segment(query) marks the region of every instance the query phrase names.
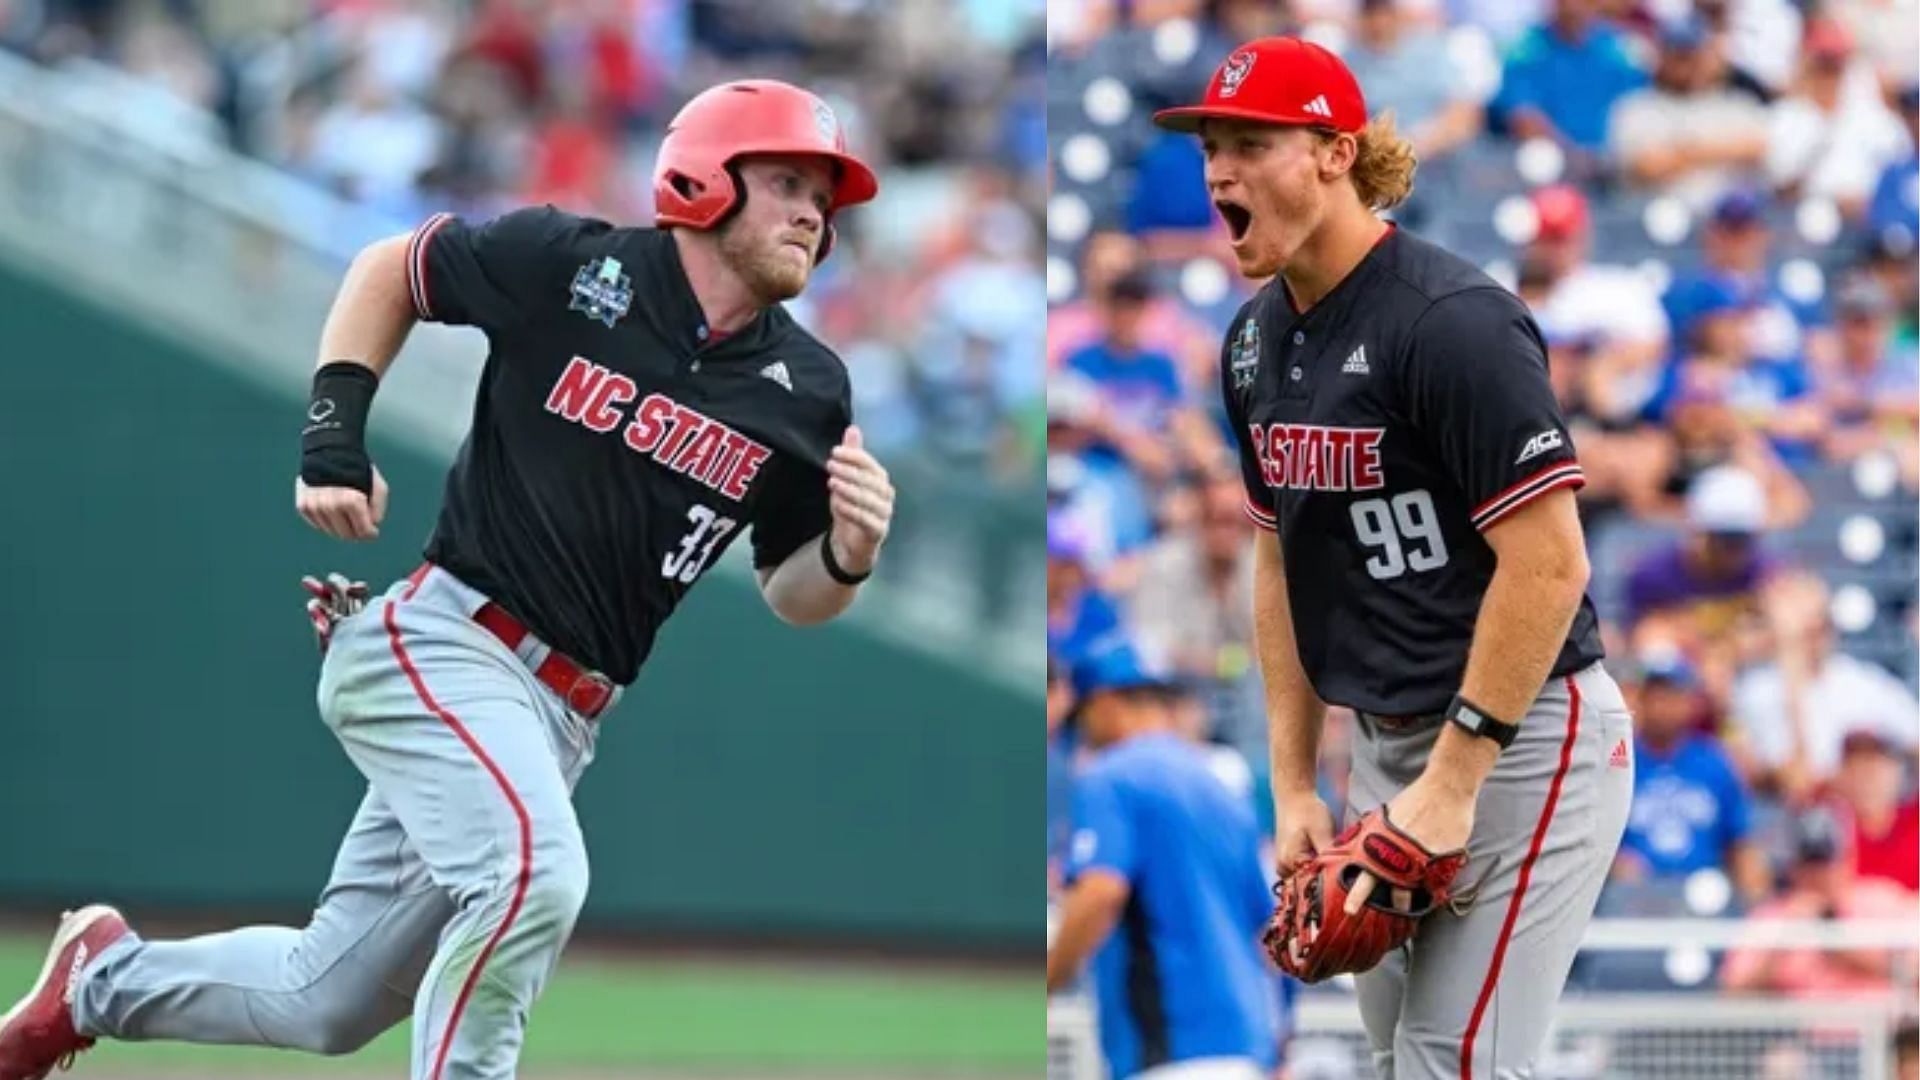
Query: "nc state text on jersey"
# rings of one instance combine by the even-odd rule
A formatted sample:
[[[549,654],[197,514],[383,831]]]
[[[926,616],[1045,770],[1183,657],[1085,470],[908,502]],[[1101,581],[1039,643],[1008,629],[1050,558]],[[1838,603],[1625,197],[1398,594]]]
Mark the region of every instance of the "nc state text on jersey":
[[[1250,428],[1265,483],[1271,488],[1322,491],[1369,491],[1385,486],[1378,447],[1386,431],[1380,428],[1349,428],[1302,424],[1252,424]]]
[[[697,411],[657,392],[649,394],[635,407],[621,437],[629,450],[648,455],[665,468],[681,473],[735,501],[744,500],[749,485],[772,451],[766,446]],[[574,357],[557,379],[545,404],[546,410],[601,434],[613,432],[624,418],[621,410],[638,398],[638,387],[632,379],[580,357]]]

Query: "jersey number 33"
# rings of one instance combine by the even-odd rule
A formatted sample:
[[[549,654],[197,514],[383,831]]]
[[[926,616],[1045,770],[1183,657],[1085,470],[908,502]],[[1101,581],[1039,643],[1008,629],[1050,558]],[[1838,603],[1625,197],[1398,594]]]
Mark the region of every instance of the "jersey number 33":
[[[696,504],[688,508],[688,517],[693,524],[675,550],[669,552],[663,560],[662,573],[664,577],[690,585],[700,574],[720,543],[737,525],[734,519],[719,515],[709,506]]]

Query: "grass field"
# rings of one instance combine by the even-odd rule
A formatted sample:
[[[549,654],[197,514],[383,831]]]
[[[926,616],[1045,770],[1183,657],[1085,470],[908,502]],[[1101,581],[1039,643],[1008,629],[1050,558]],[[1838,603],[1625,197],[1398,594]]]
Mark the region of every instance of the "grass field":
[[[642,1078],[752,1078],[796,1076],[883,1080],[925,1077],[1034,1077],[1044,1069],[1044,1004],[1039,972],[1027,975],[888,966],[868,967],[825,963],[629,958],[609,960],[586,957],[565,963],[534,1013],[520,1072],[523,1080]],[[327,1059],[280,1051],[164,1044],[102,1044],[75,1067],[78,1077],[379,1077],[399,1080],[406,1075],[408,1029],[404,1024],[351,1058]],[[45,937],[0,936],[0,1000],[9,1000],[31,983],[44,959]]]

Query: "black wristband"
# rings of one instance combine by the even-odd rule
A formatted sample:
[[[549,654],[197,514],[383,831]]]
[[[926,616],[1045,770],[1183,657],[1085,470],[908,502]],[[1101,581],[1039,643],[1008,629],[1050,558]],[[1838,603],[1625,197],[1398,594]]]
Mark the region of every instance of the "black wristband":
[[[330,486],[348,487],[372,494],[372,466],[364,445],[365,426],[379,378],[365,365],[354,361],[335,361],[324,365],[316,371],[302,435],[301,479],[310,487]]]
[[[1492,740],[1503,750],[1512,743],[1519,732],[1519,725],[1499,720],[1457,693],[1447,708],[1445,715],[1446,720],[1477,736]]]
[[[829,576],[838,583],[849,586],[859,585],[870,577],[871,570],[856,574],[847,571],[837,561],[831,545],[831,528],[822,536],[821,545],[823,561]]]

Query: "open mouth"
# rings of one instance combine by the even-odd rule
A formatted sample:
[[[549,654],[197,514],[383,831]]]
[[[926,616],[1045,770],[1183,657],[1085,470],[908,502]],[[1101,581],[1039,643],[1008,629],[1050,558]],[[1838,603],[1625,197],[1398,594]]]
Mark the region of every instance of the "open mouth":
[[[1236,244],[1243,240],[1250,228],[1252,217],[1251,212],[1243,206],[1227,201],[1215,201],[1215,206],[1228,228],[1232,242]]]

